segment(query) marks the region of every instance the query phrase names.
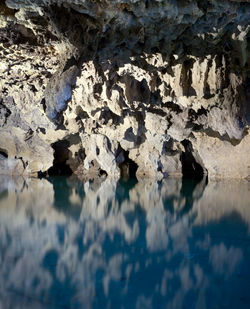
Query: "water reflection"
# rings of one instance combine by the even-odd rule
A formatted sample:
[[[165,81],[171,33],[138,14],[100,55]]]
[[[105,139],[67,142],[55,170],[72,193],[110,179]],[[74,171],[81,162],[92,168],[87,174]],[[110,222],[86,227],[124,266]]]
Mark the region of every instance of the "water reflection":
[[[250,304],[250,191],[249,182],[213,182],[206,184],[205,180],[199,183],[169,179],[162,182],[137,182],[132,180],[125,182],[117,182],[111,179],[101,182],[82,182],[74,178],[28,179],[10,179],[0,177],[0,308],[176,308],[249,308]]]

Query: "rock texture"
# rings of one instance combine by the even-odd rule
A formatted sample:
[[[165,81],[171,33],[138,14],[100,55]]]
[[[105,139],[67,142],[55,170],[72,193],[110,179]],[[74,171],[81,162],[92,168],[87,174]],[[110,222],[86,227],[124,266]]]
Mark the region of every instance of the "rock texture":
[[[96,1],[87,0],[49,1],[42,0],[26,1],[7,1],[0,1],[0,173],[15,174],[33,174],[53,171],[59,173],[67,168],[80,175],[106,175],[118,177],[122,174],[126,176],[136,173],[137,177],[154,177],[160,179],[169,175],[187,175],[198,176],[247,178],[250,174],[249,135],[250,111],[249,102],[250,71],[249,67],[250,53],[250,1],[175,0],[155,1],[124,0]]]

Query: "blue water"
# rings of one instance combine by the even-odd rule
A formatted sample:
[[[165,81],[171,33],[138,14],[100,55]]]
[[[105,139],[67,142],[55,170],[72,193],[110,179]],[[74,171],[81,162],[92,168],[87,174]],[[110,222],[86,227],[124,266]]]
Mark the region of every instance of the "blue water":
[[[138,182],[134,180],[117,182],[112,180],[88,182],[84,183],[74,178],[26,179],[19,178],[15,179],[0,177],[0,308],[125,308],[134,309],[160,308],[189,309],[250,308],[250,182],[210,182],[202,181],[198,183],[188,180],[168,179],[162,182],[146,181]]]

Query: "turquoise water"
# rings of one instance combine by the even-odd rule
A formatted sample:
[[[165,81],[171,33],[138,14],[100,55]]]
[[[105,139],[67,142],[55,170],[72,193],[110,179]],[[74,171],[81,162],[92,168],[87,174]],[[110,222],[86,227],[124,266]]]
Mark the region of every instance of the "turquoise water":
[[[3,176],[0,180],[0,308],[129,308],[134,309],[160,308],[189,309],[250,308],[250,182],[197,182],[187,180],[168,179],[162,182],[144,181],[139,183],[135,180],[123,181],[108,180],[101,182],[82,182],[73,178],[29,179],[9,179]]]

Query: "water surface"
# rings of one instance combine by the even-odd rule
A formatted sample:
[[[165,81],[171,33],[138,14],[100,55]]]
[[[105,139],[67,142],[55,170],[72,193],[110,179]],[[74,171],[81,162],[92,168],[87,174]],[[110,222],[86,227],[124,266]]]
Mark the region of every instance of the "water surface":
[[[248,182],[211,182],[207,184],[205,180],[198,183],[188,180],[168,179],[162,182],[138,181],[133,180],[123,181],[108,180],[101,182],[82,182],[74,178],[26,179],[0,177],[0,308],[127,308],[131,309],[164,308],[183,309],[250,308],[250,186]]]

